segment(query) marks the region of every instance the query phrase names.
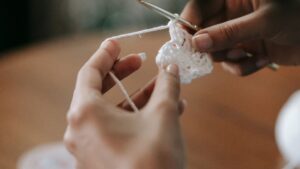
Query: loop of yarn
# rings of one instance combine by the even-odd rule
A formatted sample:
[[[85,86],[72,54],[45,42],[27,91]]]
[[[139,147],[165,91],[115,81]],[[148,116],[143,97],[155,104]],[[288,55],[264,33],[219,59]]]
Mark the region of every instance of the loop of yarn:
[[[201,53],[196,51],[192,46],[192,35],[178,25],[176,20],[174,20],[169,22],[168,27],[169,25],[169,31],[171,40],[164,44],[159,51],[156,58],[156,62],[158,66],[165,66],[170,64],[174,64],[178,65],[181,83],[185,84],[189,84],[195,79],[203,76],[212,72],[213,68],[212,62],[207,53]]]

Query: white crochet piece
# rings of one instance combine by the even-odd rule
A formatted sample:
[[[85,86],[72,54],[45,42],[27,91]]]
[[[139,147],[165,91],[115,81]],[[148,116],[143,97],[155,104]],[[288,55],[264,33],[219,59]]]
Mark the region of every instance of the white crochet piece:
[[[158,66],[165,66],[170,64],[174,64],[178,65],[181,83],[185,84],[189,84],[195,79],[205,75],[211,73],[213,69],[213,65],[211,59],[209,58],[207,53],[201,53],[196,51],[192,46],[192,35],[178,25],[175,20],[168,23],[171,40],[164,44],[159,51],[156,58],[156,62]]]
[[[144,30],[116,36],[109,38],[115,40],[129,37],[138,35],[140,38],[144,34],[156,31],[164,30],[169,28],[171,40],[162,46],[162,48],[160,49],[156,58],[156,62],[158,66],[166,66],[170,64],[175,64],[179,66],[179,68],[181,83],[186,84],[191,83],[195,79],[210,73],[213,69],[212,61],[209,58],[207,53],[202,53],[195,51],[192,47],[192,36],[186,31],[177,25],[177,21],[175,19],[174,21],[170,21],[168,25],[161,26]],[[111,72],[108,73],[120,88],[133,110],[137,113],[139,110],[129,96],[127,91],[117,77]],[[142,60],[146,59],[146,53],[140,53]]]

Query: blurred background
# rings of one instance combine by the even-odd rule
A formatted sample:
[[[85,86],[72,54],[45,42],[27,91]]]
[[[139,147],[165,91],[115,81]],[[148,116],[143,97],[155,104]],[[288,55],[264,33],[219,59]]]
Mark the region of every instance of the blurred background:
[[[103,31],[115,29],[121,29],[125,27],[136,28],[143,28],[166,23],[166,19],[144,8],[135,2],[137,0],[20,0],[1,0],[0,11],[1,26],[0,27],[0,53],[20,47],[29,43],[33,43],[39,41],[43,41],[52,38],[91,31]],[[186,0],[151,0],[151,2],[175,13],[180,13],[186,2]]]
[[[69,107],[78,71],[97,48],[101,40],[118,32],[127,32],[131,30],[138,30],[166,24],[168,20],[138,4],[135,0],[1,0],[0,5],[0,157],[0,169],[16,169],[17,162],[22,154],[30,150],[35,146],[61,140],[66,127],[65,115]],[[282,106],[290,95],[299,89],[300,83],[299,75],[300,69],[295,67],[281,67],[277,73],[267,69],[248,77],[242,78],[231,75],[222,70],[219,64],[215,64],[215,69],[213,74],[197,80],[190,85],[182,86],[182,98],[188,100],[189,104],[181,120],[183,133],[186,141],[188,156],[188,161],[191,169],[276,169],[284,164],[277,147],[274,132],[277,116]],[[166,31],[149,34],[137,45],[137,38],[127,38],[122,49],[123,54],[145,52],[149,57],[143,64],[142,68],[129,78],[123,81],[130,94],[141,87],[157,73],[157,68],[154,57],[158,50],[169,37]],[[188,0],[147,0],[174,13],[180,13]],[[116,103],[124,98],[116,87],[108,97]]]

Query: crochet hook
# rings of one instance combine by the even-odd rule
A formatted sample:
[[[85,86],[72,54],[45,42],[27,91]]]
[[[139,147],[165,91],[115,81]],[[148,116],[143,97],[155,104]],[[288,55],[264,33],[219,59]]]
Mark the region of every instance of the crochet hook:
[[[143,0],[138,0],[139,4],[140,3],[151,10],[171,20],[176,20],[185,26],[186,26],[196,31],[200,30],[199,29],[197,25],[194,25],[192,24],[188,21],[179,16],[178,14],[174,14],[155,5],[151,3],[147,2]]]

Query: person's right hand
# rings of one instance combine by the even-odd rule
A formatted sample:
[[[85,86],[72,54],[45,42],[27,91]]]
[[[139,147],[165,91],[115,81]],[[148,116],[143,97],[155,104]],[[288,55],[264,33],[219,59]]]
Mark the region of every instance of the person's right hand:
[[[261,69],[270,63],[276,63],[282,65],[300,65],[300,1],[294,0],[209,0],[190,0],[182,13],[182,17],[194,24],[196,24],[202,28],[199,32],[195,33],[193,40],[195,48],[202,52],[210,52],[214,60],[224,62],[224,68],[234,74],[243,75],[247,75]],[[254,57],[249,57],[250,53]]]

